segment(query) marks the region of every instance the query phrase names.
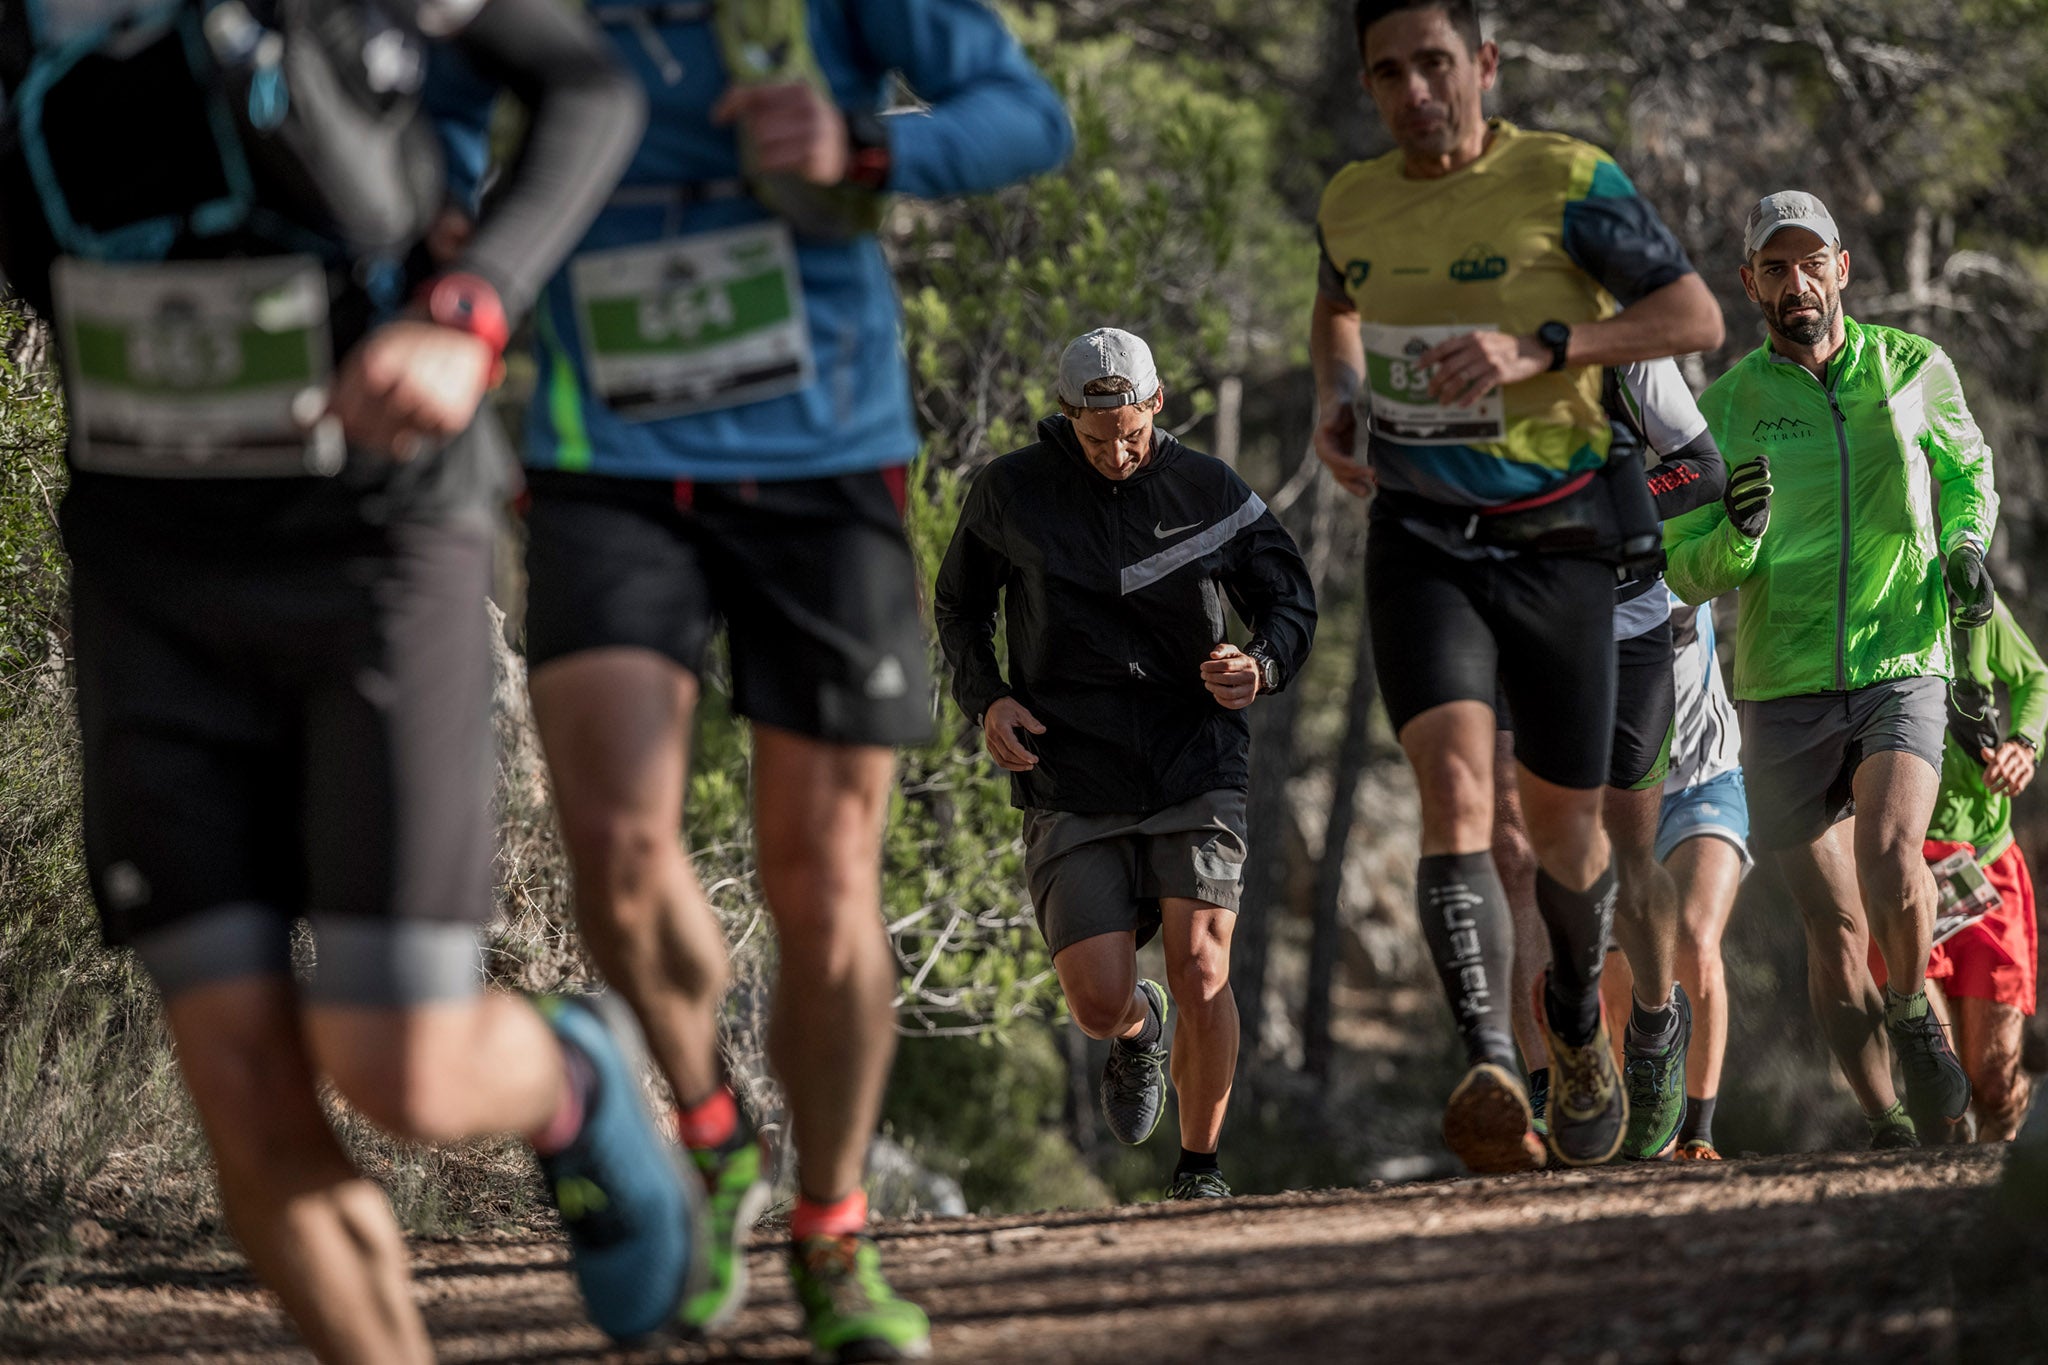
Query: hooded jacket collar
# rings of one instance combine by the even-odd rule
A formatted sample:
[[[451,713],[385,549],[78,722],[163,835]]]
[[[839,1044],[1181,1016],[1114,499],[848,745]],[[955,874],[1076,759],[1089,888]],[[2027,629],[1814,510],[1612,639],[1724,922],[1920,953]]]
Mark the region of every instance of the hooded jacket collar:
[[[1062,413],[1056,413],[1041,420],[1035,429],[1039,439],[1059,450],[1076,463],[1096,487],[1103,489],[1142,482],[1177,459],[1183,447],[1177,439],[1157,424],[1153,428],[1154,444],[1151,456],[1142,467],[1122,481],[1108,479],[1090,463],[1080,445],[1069,418]]]

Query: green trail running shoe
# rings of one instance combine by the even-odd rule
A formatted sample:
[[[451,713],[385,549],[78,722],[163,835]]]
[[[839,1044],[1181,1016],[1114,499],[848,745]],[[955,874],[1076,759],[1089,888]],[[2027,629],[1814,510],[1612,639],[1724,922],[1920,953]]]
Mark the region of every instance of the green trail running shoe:
[[[763,1157],[759,1141],[750,1134],[728,1147],[694,1150],[690,1153],[706,1191],[705,1286],[685,1302],[677,1317],[686,1334],[701,1336],[723,1329],[736,1315],[744,1303],[747,1288],[746,1249],[749,1233],[771,1198],[770,1186],[763,1174]]]
[[[1893,1150],[1917,1148],[1921,1145],[1914,1122],[1908,1115],[1904,1103],[1895,1103],[1891,1108],[1879,1115],[1865,1117],[1872,1135],[1871,1150]]]
[[[805,1317],[805,1329],[813,1345],[813,1360],[832,1365],[925,1358],[931,1350],[928,1317],[913,1304],[897,1296],[881,1274],[877,1247],[867,1235],[851,1234],[839,1236],[814,1236],[791,1243],[790,1274]]]
[[[1141,980],[1138,988],[1151,1002],[1161,1026],[1160,1042],[1150,1047],[1119,1039],[1113,1040],[1100,1084],[1099,1098],[1106,1125],[1114,1138],[1125,1145],[1141,1145],[1155,1130],[1164,1111],[1168,1049],[1164,1030],[1168,1007],[1164,990],[1152,980]]]
[[[1685,1111],[1685,1060],[1692,1024],[1689,1001],[1681,985],[1674,984],[1671,1003],[1678,1019],[1662,1047],[1639,1037],[1632,1020],[1624,1034],[1625,1078],[1630,1114],[1620,1154],[1630,1160],[1667,1160],[1675,1147]]]
[[[1232,1198],[1232,1192],[1220,1173],[1213,1171],[1176,1173],[1166,1196],[1169,1201],[1186,1201]]]

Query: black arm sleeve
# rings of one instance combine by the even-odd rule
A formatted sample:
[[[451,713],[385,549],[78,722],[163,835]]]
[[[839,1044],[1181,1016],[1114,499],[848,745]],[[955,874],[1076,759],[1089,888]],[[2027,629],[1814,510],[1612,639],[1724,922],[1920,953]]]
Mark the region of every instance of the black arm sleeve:
[[[516,162],[453,268],[475,273],[494,285],[510,317],[522,315],[601,209],[638,144],[646,118],[646,98],[636,81],[613,61],[608,43],[581,12],[551,0],[489,0],[453,41],[484,77],[500,82],[528,107],[531,122]]]
[[[1297,674],[1312,646],[1317,620],[1312,582],[1306,565],[1293,539],[1269,510],[1232,542],[1233,550],[1222,577],[1223,587],[1236,613],[1254,633],[1248,649],[1269,655],[1277,664],[1283,688]]]
[[[979,726],[990,704],[1012,692],[1002,676],[993,642],[1001,592],[1009,572],[1009,562],[1000,549],[991,479],[985,471],[970,491],[938,575],[935,592],[935,616],[940,645],[952,673],[952,695],[970,721]]]
[[[1646,470],[1647,483],[1660,521],[1668,521],[1720,499],[1725,488],[1727,470],[1724,459],[1710,432],[1703,430],[1683,447],[1665,456]]]

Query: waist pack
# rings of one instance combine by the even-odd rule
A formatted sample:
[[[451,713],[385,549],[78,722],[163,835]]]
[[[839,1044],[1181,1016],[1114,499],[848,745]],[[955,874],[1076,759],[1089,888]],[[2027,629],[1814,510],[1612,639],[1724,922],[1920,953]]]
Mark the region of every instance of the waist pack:
[[[1473,544],[1519,553],[1586,558],[1614,566],[1620,579],[1661,571],[1663,556],[1661,528],[1639,456],[1627,454],[1571,478],[1557,488],[1531,498],[1487,508],[1457,508],[1390,491],[1380,493],[1392,513],[1445,525]]]
[[[0,46],[9,92],[4,133],[24,162],[59,254],[111,261],[151,261],[173,254],[181,241],[243,235],[332,259],[399,255],[422,236],[441,202],[443,180],[438,145],[419,105],[425,55],[419,39],[366,0],[178,0],[112,7],[71,0],[33,0],[6,11]]]

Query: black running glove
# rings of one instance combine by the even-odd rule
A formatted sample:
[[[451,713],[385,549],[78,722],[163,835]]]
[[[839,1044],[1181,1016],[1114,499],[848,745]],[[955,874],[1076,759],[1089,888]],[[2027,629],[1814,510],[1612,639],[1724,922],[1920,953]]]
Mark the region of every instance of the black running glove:
[[[1945,566],[1945,578],[1951,598],[1954,624],[1962,629],[1976,629],[1987,623],[1993,614],[1994,591],[1981,549],[1967,541],[1949,554]]]
[[[1722,499],[1729,520],[1742,535],[1751,540],[1761,539],[1768,524],[1771,490],[1767,457],[1760,456],[1734,468],[1729,474]]]

